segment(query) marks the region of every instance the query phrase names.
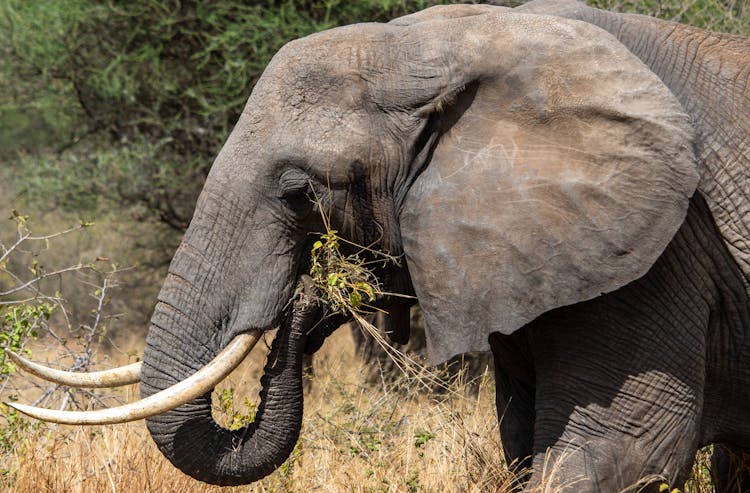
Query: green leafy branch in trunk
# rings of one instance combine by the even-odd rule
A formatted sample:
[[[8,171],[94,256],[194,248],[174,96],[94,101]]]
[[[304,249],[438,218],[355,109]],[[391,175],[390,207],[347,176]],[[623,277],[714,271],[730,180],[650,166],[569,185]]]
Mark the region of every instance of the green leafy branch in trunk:
[[[439,387],[450,393],[455,393],[434,369],[426,367],[412,357],[392,345],[378,328],[373,325],[371,316],[376,312],[386,312],[372,303],[385,296],[403,297],[407,295],[383,291],[377,277],[371,268],[375,263],[384,262],[399,263],[398,259],[386,253],[363,246],[343,238],[331,226],[329,217],[320,199],[316,194],[314,201],[320,213],[325,230],[313,244],[311,251],[311,261],[309,274],[324,303],[328,305],[332,311],[349,315],[363,331],[367,332],[392,360],[402,373],[428,388]],[[347,254],[341,251],[344,244],[353,247],[354,253]],[[368,261],[366,257],[376,257],[374,261]]]
[[[377,297],[383,295],[376,277],[367,267],[364,260],[357,253],[350,255],[344,255],[340,250],[341,240],[336,230],[332,230],[326,222],[326,232],[321,235],[319,240],[315,241],[311,250],[311,263],[310,274],[316,286],[321,292],[333,311],[352,314],[362,314],[376,309],[369,304],[375,301]]]
[[[327,214],[322,200],[314,193],[313,201],[320,213],[325,232],[313,243],[311,250],[311,260],[309,274],[315,286],[321,294],[324,302],[328,304],[332,311],[351,315],[356,319],[381,310],[371,304],[384,295],[395,295],[382,291],[377,277],[370,268],[372,264],[365,259],[365,254],[368,253],[380,261],[398,263],[398,259],[386,253],[366,247],[340,237],[338,231],[332,228],[329,215]],[[349,254],[342,252],[342,243],[354,248],[354,252]]]

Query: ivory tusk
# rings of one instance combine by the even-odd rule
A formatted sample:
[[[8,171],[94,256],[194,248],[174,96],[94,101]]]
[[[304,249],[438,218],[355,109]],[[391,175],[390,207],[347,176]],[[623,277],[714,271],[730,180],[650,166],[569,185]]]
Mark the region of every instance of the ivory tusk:
[[[114,387],[136,383],[140,381],[141,362],[113,369],[93,372],[73,372],[54,369],[45,366],[28,360],[13,352],[6,349],[7,356],[19,367],[25,371],[48,381],[72,387],[99,388],[108,387]]]
[[[211,390],[233,370],[237,367],[260,339],[263,333],[262,331],[237,335],[225,349],[220,352],[212,361],[191,376],[168,388],[138,401],[117,407],[91,411],[57,411],[15,403],[5,403],[10,407],[37,419],[64,424],[81,425],[108,424],[122,423],[150,417],[167,411],[189,402]]]

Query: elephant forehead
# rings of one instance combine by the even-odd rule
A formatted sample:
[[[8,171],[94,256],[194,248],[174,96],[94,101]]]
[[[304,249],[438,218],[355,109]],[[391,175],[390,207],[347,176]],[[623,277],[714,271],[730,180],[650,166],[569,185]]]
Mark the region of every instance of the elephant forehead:
[[[338,182],[347,178],[350,165],[355,162],[376,164],[379,160],[383,145],[375,136],[380,130],[374,129],[370,116],[364,112],[351,110],[345,111],[338,107],[321,106],[287,121],[279,121],[273,142],[274,149],[278,155],[302,165],[324,182],[328,179]]]
[[[259,82],[264,100],[273,98],[272,91],[279,100],[292,102],[296,106],[308,104],[315,105],[327,100],[334,101],[347,95],[340,91],[357,84],[362,90],[368,83],[365,73],[384,73],[395,67],[400,59],[400,39],[403,33],[393,26],[372,23],[340,27],[310,35],[287,43],[271,60]],[[264,81],[274,81],[268,85]]]
[[[224,179],[229,186],[242,182],[253,183],[276,175],[275,170],[291,163],[311,171],[325,181],[325,178],[338,179],[337,174],[345,173],[347,165],[358,159],[364,161],[364,157],[374,155],[378,148],[377,140],[372,139],[372,125],[363,109],[345,108],[340,104],[329,104],[296,106],[291,102],[280,102],[272,104],[262,100],[263,92],[253,94],[239,120],[219,154],[210,173],[218,180]]]

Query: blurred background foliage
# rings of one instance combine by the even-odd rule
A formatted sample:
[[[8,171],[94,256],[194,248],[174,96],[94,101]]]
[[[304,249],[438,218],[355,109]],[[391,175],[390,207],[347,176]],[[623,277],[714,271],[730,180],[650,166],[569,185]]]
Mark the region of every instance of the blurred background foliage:
[[[130,298],[148,300],[139,310],[147,317],[165,267],[192,214],[193,206],[215,155],[234,124],[254,84],[272,55],[287,41],[333,26],[363,21],[383,21],[442,2],[419,0],[304,1],[170,0],[0,0],[0,207],[15,206],[55,224],[71,214],[96,219],[107,237],[75,251],[98,249],[104,243],[122,264],[147,266],[129,284],[145,287]],[[742,0],[589,0],[591,4],[608,9],[649,14],[714,30],[750,35],[750,7]],[[522,2],[510,0],[504,3],[511,6]]]
[[[745,0],[584,0],[589,4],[598,8],[620,12],[648,15],[671,21],[683,23],[713,31],[737,34],[750,38],[750,4]]]
[[[234,124],[254,84],[272,56],[285,42],[317,31],[363,20],[384,21],[435,3],[422,1],[291,1],[245,2],[221,0],[212,2],[188,1],[4,0],[0,21],[3,67],[0,82],[4,158],[16,160],[18,171],[16,185],[22,195],[35,203],[50,203],[72,211],[94,213],[114,207],[126,209],[138,217],[152,217],[181,233],[191,218],[193,205],[213,159]]]

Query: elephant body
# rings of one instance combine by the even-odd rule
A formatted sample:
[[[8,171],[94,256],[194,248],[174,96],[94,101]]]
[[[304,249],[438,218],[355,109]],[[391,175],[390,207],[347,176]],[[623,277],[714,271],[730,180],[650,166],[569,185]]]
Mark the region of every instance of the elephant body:
[[[672,435],[690,430],[689,435],[699,446],[717,442],[712,474],[717,491],[744,491],[750,488],[745,449],[750,446],[746,417],[750,411],[750,396],[747,391],[750,375],[748,299],[750,295],[750,141],[750,41],[743,37],[713,33],[687,26],[637,15],[616,14],[586,7],[580,2],[537,0],[520,7],[519,11],[553,14],[594,24],[611,33],[660,77],[682,104],[696,130],[695,149],[701,178],[695,200],[708,204],[696,210],[695,203],[671,245],[645,278],[635,284],[645,296],[623,293],[624,299],[645,306],[664,302],[640,284],[655,276],[684,279],[672,297],[687,299],[685,285],[696,286],[683,310],[693,314],[692,348],[685,348],[683,356],[694,354],[680,363],[674,360],[669,374],[669,384],[688,382],[689,390],[698,406],[690,415],[673,419],[678,423]],[[680,485],[692,459],[695,443],[684,448],[680,463],[647,472],[668,476]],[[681,239],[683,252],[690,247],[696,252],[689,271],[684,270],[686,253],[673,252],[672,269],[665,268],[666,258]],[[637,354],[656,359],[671,359],[655,345],[642,347]],[[634,338],[650,332],[645,326],[633,322]],[[610,463],[623,463],[623,457],[638,456],[618,452],[610,457]],[[641,459],[640,464],[652,464],[659,453],[649,449],[650,455]],[[592,444],[586,454],[589,461],[602,451]],[[683,326],[674,315],[669,319],[675,332]],[[646,320],[651,327],[660,325],[646,314]],[[620,419],[633,411],[627,407],[620,411]],[[656,429],[647,419],[637,425]],[[642,368],[630,367],[630,375],[638,375]],[[670,450],[670,461],[679,456],[674,448]],[[629,486],[620,481],[612,484],[622,488]],[[703,220],[693,219],[693,214],[702,214]],[[619,471],[611,470],[612,477],[620,477]],[[597,470],[593,464],[588,464],[587,470]],[[668,283],[656,280],[663,289]],[[576,421],[572,412],[569,427]],[[696,367],[694,363],[701,360],[705,363]],[[712,241],[700,241],[701,236]]]
[[[645,276],[620,289],[594,299],[548,312],[521,330],[509,336],[493,334],[490,339],[495,358],[498,414],[503,416],[501,433],[508,460],[533,457],[534,481],[551,480],[561,487],[572,483],[571,491],[623,491],[649,475],[679,486],[687,479],[696,449],[707,444],[723,442],[740,447],[750,447],[750,385],[750,311],[743,276],[721,238],[703,198],[694,197],[687,218],[665,252]],[[544,464],[558,461],[563,466],[543,476]]]
[[[291,317],[301,326],[318,327],[307,318],[291,316],[287,308],[296,281],[305,271],[313,234],[327,224],[354,243],[387,252],[395,262],[377,262],[376,272],[386,291],[416,296],[424,312],[428,354],[435,365],[463,352],[491,350],[495,361],[498,416],[507,459],[533,463],[532,485],[548,480],[562,491],[616,491],[640,483],[683,483],[697,447],[718,442],[739,450],[750,445],[750,430],[744,418],[750,411],[749,218],[748,41],[640,17],[603,13],[572,2],[536,1],[514,10],[485,6],[439,6],[383,25],[367,24],[339,28],[290,43],[277,54],[256,86],[241,118],[215,162],[160,297],[144,356],[143,394],[149,395],[191,374],[240,331],[269,329]],[[172,462],[197,478],[226,485],[252,481],[282,462],[299,429],[302,394],[294,393],[294,405],[269,404],[259,425],[210,440],[190,438],[216,429],[203,401],[149,419],[149,430]],[[386,296],[377,304],[389,312],[388,331],[397,343],[407,340],[410,302]],[[276,370],[266,395],[299,388],[295,371]],[[310,329],[304,351],[314,352],[332,328]],[[172,347],[185,339],[203,350],[197,355]],[[212,461],[194,460],[189,451],[199,443]]]
[[[297,285],[311,269],[310,251],[321,232],[336,230],[345,252],[361,254],[387,293],[373,303],[389,313],[386,329],[395,342],[406,343],[412,295],[424,312],[426,342],[430,363],[439,364],[460,353],[492,350],[495,365],[498,420],[507,457],[532,463],[531,486],[550,480],[558,491],[601,492],[684,481],[697,447],[715,442],[717,490],[748,489],[750,476],[731,466],[726,452],[750,447],[750,146],[750,41],[648,18],[603,12],[570,0],[538,0],[513,10],[483,4],[436,7],[383,24],[361,24],[333,29],[288,43],[271,61],[211,169],[190,224],[160,293],[144,350],[141,392],[153,400],[206,365],[232,341],[281,327],[266,368],[259,417],[244,430],[224,431],[211,418],[210,394],[184,399],[146,422],[159,448],[174,464],[197,479],[219,484],[254,482],[285,461],[297,438],[302,416],[301,353],[313,353],[346,316],[298,301]]]

